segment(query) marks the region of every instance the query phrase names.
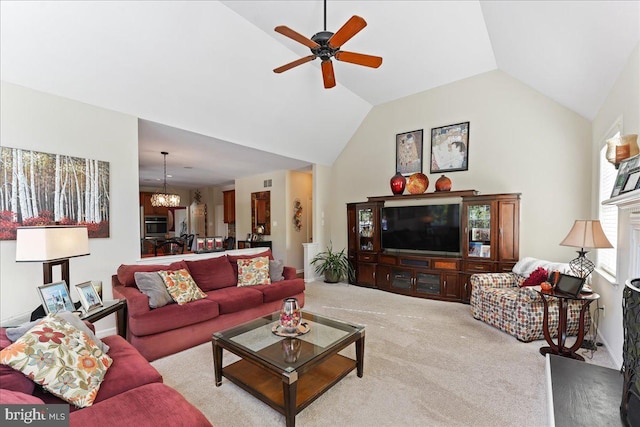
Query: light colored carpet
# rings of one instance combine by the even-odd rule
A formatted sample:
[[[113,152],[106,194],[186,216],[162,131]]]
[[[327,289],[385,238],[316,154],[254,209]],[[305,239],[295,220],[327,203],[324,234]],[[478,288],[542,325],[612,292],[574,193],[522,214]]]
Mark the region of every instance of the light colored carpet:
[[[469,305],[413,298],[344,284],[329,284],[315,282],[307,284],[305,310],[366,326],[364,377],[359,379],[354,371],[296,416],[296,426],[492,426],[541,426],[546,424],[547,412],[544,366],[545,358],[537,351],[545,342],[522,343],[511,336],[471,317]],[[164,377],[165,383],[175,388],[206,415],[214,425],[222,427],[245,426],[284,426],[284,416],[223,378],[222,387],[215,387],[211,344],[207,343],[180,353],[152,362]],[[602,347],[588,362],[614,368],[613,361]],[[226,351],[223,359],[225,365],[238,359]],[[352,346],[341,353],[355,358]]]

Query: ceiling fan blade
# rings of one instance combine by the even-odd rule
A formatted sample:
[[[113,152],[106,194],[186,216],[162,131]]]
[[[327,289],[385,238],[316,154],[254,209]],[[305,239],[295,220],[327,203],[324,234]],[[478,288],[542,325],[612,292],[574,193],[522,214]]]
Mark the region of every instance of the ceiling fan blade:
[[[336,85],[333,67],[331,60],[324,60],[321,65],[322,71],[323,76],[324,86],[327,89],[334,87]]]
[[[328,42],[330,46],[334,48],[338,48],[360,31],[367,25],[366,21],[362,18],[356,15],[354,15],[330,38]]]
[[[311,61],[316,58],[316,55],[310,55],[305,57],[304,57],[284,65],[273,70],[276,73],[281,73],[297,66],[305,63]]]
[[[321,46],[312,40],[291,29],[286,26],[275,26],[275,31],[296,41],[310,48],[317,48]]]
[[[378,68],[382,63],[382,59],[381,57],[363,54],[345,51],[338,51],[335,55],[336,59],[341,61],[374,68]]]

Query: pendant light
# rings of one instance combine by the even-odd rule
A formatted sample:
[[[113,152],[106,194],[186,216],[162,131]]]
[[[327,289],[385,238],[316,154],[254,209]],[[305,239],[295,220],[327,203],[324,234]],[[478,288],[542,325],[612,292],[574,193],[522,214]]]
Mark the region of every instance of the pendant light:
[[[166,179],[167,175],[166,168],[166,157],[169,153],[164,151],[160,153],[164,156],[164,172],[163,179],[164,177],[163,193],[156,193],[151,196],[151,202],[152,206],[157,207],[175,207],[179,206],[180,202],[180,196],[176,194],[171,194],[167,192],[167,186]]]

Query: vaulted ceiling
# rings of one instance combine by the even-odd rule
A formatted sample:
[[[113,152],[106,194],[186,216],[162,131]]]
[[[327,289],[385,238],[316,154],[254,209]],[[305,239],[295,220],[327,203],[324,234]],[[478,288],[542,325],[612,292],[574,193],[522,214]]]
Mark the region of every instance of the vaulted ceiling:
[[[303,1],[85,2],[0,2],[0,70],[1,80],[141,117],[140,181],[163,174],[161,150],[172,152],[167,164],[183,170],[185,187],[220,155],[219,148],[229,157],[237,148],[247,157],[251,151],[257,160],[246,174],[264,172],[277,167],[302,168],[311,163],[332,164],[373,106],[498,68],[588,119],[593,119],[640,37],[640,2],[628,1],[327,1],[327,29],[334,32],[353,15],[362,16],[369,25],[344,45],[345,50],[383,56],[382,67],[373,69],[335,61],[336,88],[324,90],[318,60],[277,75],[271,70],[310,53],[307,48],[273,31],[277,25],[285,25],[308,37],[323,29],[323,1]],[[225,175],[207,174],[207,184],[219,184],[233,179],[230,171]],[[207,155],[193,157],[173,155],[193,146]],[[268,159],[262,151],[273,153]]]

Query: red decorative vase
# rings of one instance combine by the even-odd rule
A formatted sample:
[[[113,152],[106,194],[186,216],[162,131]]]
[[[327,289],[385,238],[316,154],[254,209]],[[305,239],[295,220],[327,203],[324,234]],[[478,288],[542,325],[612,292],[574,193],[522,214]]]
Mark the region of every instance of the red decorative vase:
[[[449,178],[444,175],[442,175],[436,182],[435,186],[437,192],[444,191],[450,191],[452,187],[452,184],[450,178]]]
[[[390,184],[392,193],[395,195],[399,195],[403,194],[404,191],[406,186],[406,179],[403,175],[398,172],[390,179]]]

